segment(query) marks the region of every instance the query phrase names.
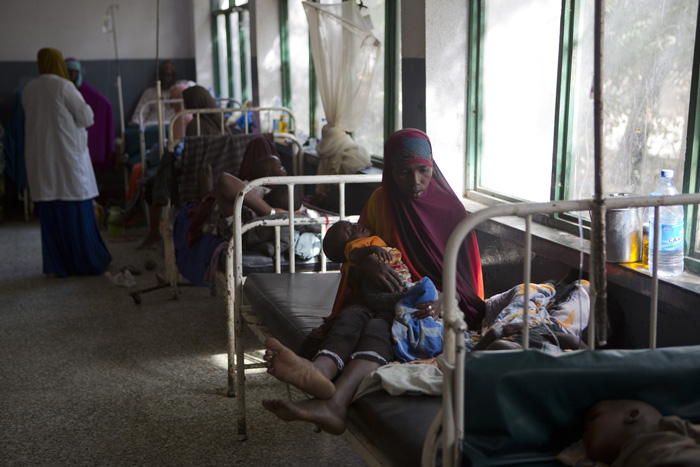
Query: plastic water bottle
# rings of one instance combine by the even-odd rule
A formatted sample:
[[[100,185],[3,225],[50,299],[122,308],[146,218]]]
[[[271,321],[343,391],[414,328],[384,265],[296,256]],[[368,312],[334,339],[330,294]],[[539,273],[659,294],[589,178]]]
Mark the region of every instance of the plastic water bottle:
[[[684,271],[684,213],[683,206],[663,206],[659,208],[660,237],[658,257],[658,276],[678,276]],[[672,181],[674,173],[672,169],[662,169],[660,182],[652,196],[662,196],[675,195],[679,193]],[[649,242],[648,265],[649,271],[653,272],[654,250],[654,208],[649,208]]]

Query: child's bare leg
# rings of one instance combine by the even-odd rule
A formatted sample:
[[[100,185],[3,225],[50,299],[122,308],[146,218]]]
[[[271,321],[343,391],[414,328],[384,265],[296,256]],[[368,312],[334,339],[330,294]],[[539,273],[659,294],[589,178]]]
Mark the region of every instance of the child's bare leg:
[[[265,343],[267,349],[264,356],[265,365],[268,369],[267,372],[283,382],[291,384],[314,397],[321,398],[329,398],[335,393],[335,387],[331,380],[338,371],[335,362],[327,357],[321,357],[313,362],[299,356],[274,338],[268,338]]]

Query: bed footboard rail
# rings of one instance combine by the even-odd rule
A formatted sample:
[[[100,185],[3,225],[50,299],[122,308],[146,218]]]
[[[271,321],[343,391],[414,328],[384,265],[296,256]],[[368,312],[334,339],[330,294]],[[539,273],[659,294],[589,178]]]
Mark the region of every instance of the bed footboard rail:
[[[655,225],[649,227],[654,229],[655,251],[659,250],[659,208],[663,206],[700,204],[700,194],[682,194],[674,196],[656,196],[609,198],[599,205],[592,199],[538,203],[518,203],[493,206],[474,212],[457,225],[447,242],[443,275],[443,289],[446,293],[443,306],[444,330],[444,348],[445,370],[443,374],[443,399],[442,424],[443,465],[450,466],[460,465],[461,449],[464,432],[464,361],[466,352],[464,338],[467,327],[458,306],[456,288],[456,267],[459,248],[466,235],[484,221],[499,217],[515,216],[523,218],[525,223],[524,244],[525,251],[523,269],[524,294],[523,303],[528,303],[528,292],[530,280],[531,242],[531,223],[533,215],[602,210],[604,219],[606,209],[619,209],[631,207],[650,208],[655,209]],[[657,261],[655,261],[651,277],[650,330],[649,345],[652,349],[656,347],[656,338],[658,291]],[[605,317],[595,317],[592,308],[589,326],[589,342],[594,343],[595,323],[604,322]],[[528,349],[528,325],[529,313],[524,313],[523,348]],[[590,251],[590,264],[606,260],[604,255],[596,255],[594,251]],[[591,285],[591,295],[595,296],[598,285],[593,281]],[[596,300],[591,300],[592,307]]]
[[[345,188],[347,184],[358,183],[381,183],[381,174],[327,175],[270,177],[252,180],[237,197],[234,206],[234,216],[233,235],[229,243],[226,261],[226,292],[228,347],[228,395],[237,397],[238,440],[247,440],[245,389],[245,370],[248,366],[244,363],[244,355],[242,339],[243,327],[242,309],[244,276],[243,271],[243,235],[252,228],[262,225],[274,227],[289,226],[289,272],[295,274],[294,247],[294,226],[313,224],[321,226],[321,235],[325,235],[327,226],[346,217],[345,208]],[[269,219],[254,221],[243,225],[241,217],[244,197],[251,189],[264,185],[284,185],[288,186],[290,202],[287,219]],[[293,205],[295,185],[337,184],[339,189],[340,211],[337,216],[307,217],[295,216]],[[326,272],[325,263],[325,256],[321,250],[321,273]],[[277,248],[276,271],[280,273],[279,262],[279,251]]]

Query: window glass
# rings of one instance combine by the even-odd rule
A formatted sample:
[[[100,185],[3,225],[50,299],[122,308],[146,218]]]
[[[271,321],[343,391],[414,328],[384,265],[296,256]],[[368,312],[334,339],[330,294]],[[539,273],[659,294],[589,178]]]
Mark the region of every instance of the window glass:
[[[218,80],[219,88],[217,92],[218,97],[229,97],[228,80],[227,53],[227,37],[225,24],[226,20],[226,15],[216,15],[216,21],[217,29],[216,31],[218,47],[218,53],[216,58],[218,61]]]
[[[489,0],[485,5],[485,22],[483,44],[481,140],[480,188],[516,198],[533,201],[546,201],[550,199],[556,90],[561,4],[561,0]]]
[[[290,106],[295,116],[296,130],[297,136],[306,136],[310,135],[309,112],[309,63],[310,55],[308,29],[308,22],[301,2],[288,2],[289,13],[288,17],[289,37],[288,47],[289,53],[291,88],[291,102]]]
[[[363,16],[369,16],[373,27],[372,33],[382,44],[374,72],[370,94],[366,112],[358,127],[353,133],[354,140],[368,150],[370,154],[383,155],[384,127],[384,110],[385,92],[384,87],[385,33],[385,0],[362,0],[365,7],[361,11]]]
[[[674,184],[681,190],[683,182],[684,159],[698,0],[607,0],[604,23],[604,141],[603,189],[606,193],[621,192],[642,195],[652,192],[658,183],[661,168],[674,169]],[[571,163],[566,193],[568,199],[588,198],[594,194],[593,125],[593,32],[594,0],[582,1],[578,22],[578,35],[573,86],[574,108]]]

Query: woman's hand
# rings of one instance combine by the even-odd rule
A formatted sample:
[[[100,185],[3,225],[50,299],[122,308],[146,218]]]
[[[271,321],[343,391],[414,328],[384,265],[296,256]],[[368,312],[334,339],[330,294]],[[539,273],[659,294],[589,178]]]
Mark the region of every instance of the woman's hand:
[[[441,315],[441,297],[436,301],[419,303],[416,307],[418,309],[411,316],[416,319],[423,319],[429,317],[431,317],[437,320]]]
[[[357,277],[364,277],[372,284],[380,290],[384,290],[388,292],[395,292],[403,289],[403,282],[399,274],[395,271],[386,263],[380,260],[375,256],[368,256],[356,265],[358,266],[351,268],[357,275]]]

